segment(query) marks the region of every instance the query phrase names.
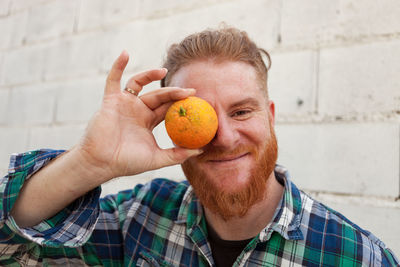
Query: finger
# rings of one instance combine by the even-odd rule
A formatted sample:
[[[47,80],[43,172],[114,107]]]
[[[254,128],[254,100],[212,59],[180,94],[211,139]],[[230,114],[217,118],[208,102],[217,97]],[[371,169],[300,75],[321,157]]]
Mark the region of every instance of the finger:
[[[162,153],[157,153],[157,157],[155,158],[155,162],[159,162],[159,168],[174,165],[183,163],[186,160],[191,157],[199,155],[204,152],[200,149],[186,149],[178,147],[174,147],[176,148],[164,149],[160,151]]]
[[[160,80],[165,76],[167,72],[167,68],[163,68],[159,69],[155,69],[146,71],[136,74],[131,78],[129,80],[126,85],[126,87],[131,89],[137,93],[138,93],[142,90],[143,86],[144,86],[154,81],[156,81]]]
[[[153,110],[155,118],[154,116],[154,118],[152,128],[153,129],[160,123],[165,119],[165,116],[169,108],[172,104],[173,103],[166,103],[157,108],[158,109]]]
[[[166,103],[183,99],[195,94],[196,90],[191,88],[187,89],[179,88],[161,88],[163,89],[154,90],[147,94],[145,94],[140,97],[143,102],[144,103],[151,109],[153,110],[157,108],[163,104]]]
[[[105,90],[105,94],[115,93],[116,92],[120,91],[120,83],[123,72],[129,60],[129,56],[127,52],[124,50],[114,62],[110,71],[107,77]]]

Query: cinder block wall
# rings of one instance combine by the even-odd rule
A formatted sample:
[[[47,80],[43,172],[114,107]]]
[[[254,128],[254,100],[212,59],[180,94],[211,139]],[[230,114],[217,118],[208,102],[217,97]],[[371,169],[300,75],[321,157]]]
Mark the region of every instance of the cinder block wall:
[[[276,125],[280,148],[279,162],[291,170],[293,180],[303,189],[344,214],[364,228],[369,229],[400,255],[400,114],[400,3],[396,0],[375,1],[337,0],[270,1],[264,0],[191,0],[187,1],[123,0],[1,0],[0,6],[0,168],[5,174],[10,153],[46,147],[67,149],[79,140],[87,122],[100,104],[105,78],[113,60],[124,48],[130,53],[131,59],[124,80],[134,73],[152,67],[159,67],[167,46],[189,33],[218,25],[222,21],[248,31],[258,44],[271,52],[272,62],[269,84],[271,98],[275,100],[277,112]],[[179,167],[175,166],[133,177],[117,179],[104,186],[104,195],[159,176],[182,179],[183,175]],[[160,146],[168,148],[171,144],[162,125],[154,131]],[[159,84],[152,84],[144,90],[156,89]]]

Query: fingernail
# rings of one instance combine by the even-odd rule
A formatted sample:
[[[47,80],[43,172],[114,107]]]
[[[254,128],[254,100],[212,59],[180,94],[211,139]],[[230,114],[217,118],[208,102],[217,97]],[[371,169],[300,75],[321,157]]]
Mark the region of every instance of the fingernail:
[[[121,55],[120,53],[121,57],[123,55],[128,55],[128,54],[127,50],[123,49],[125,50],[122,50]]]
[[[163,70],[166,74],[168,71],[168,69],[166,68],[161,68],[161,70]]]
[[[196,89],[192,88],[187,88],[186,91],[190,93],[195,93],[196,91]]]

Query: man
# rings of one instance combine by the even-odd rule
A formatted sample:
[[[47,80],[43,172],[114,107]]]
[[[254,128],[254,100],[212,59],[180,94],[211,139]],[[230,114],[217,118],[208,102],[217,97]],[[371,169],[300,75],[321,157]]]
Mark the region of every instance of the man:
[[[233,28],[225,28],[218,30],[209,30],[189,36],[169,49],[164,68],[149,70],[133,76],[128,82],[124,91],[120,87],[120,80],[128,60],[127,52],[123,52],[115,62],[108,76],[101,108],[91,120],[81,141],[69,151],[42,150],[12,156],[9,174],[2,181],[1,237],[0,262],[2,266],[35,265],[176,266],[395,266],[399,263],[390,250],[377,238],[352,223],[340,214],[319,203],[297,189],[284,168],[276,164],[277,144],[274,132],[274,103],[268,98],[267,85],[268,68],[263,61],[262,54],[269,60],[268,53],[258,48],[245,33]],[[191,95],[196,95],[208,101],[216,110],[219,122],[217,134],[210,144],[199,150],[190,150],[177,147],[164,150],[157,146],[151,130],[163,120],[167,109],[173,101],[185,98]],[[180,163],[189,183],[159,179],[99,200],[101,184],[118,176],[131,175]],[[143,85],[162,79],[162,88],[140,95]]]

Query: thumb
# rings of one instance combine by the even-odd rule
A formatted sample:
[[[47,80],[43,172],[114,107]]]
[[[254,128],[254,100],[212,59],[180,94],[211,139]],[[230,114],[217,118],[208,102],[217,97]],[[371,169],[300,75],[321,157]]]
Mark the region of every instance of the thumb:
[[[173,148],[167,149],[162,149],[158,159],[156,159],[156,162],[158,162],[162,165],[159,167],[164,167],[182,163],[187,159],[194,156],[200,155],[204,151],[200,149],[188,149],[177,147]]]

